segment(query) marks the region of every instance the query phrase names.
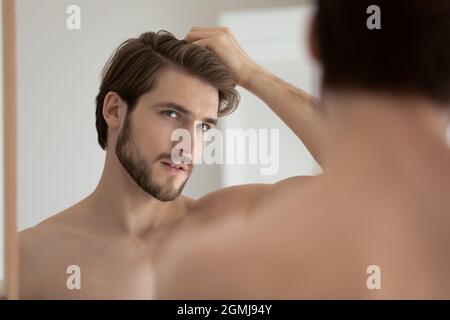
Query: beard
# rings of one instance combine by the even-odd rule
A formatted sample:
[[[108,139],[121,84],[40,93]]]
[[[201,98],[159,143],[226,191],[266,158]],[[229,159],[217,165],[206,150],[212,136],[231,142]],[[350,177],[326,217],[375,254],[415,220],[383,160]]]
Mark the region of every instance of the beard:
[[[159,200],[164,202],[176,199],[181,193],[188,179],[186,179],[179,188],[172,187],[170,183],[166,184],[159,184],[153,179],[152,170],[143,156],[140,154],[139,149],[134,142],[132,136],[130,122],[127,114],[125,121],[124,126],[119,134],[115,148],[116,156],[122,165],[131,177],[142,190]],[[157,158],[157,160],[170,158],[170,155],[166,156],[164,155]]]

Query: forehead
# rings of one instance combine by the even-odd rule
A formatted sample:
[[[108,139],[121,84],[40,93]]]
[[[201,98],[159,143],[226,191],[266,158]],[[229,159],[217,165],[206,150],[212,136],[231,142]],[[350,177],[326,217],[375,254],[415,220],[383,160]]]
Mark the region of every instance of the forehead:
[[[171,102],[183,106],[198,115],[216,117],[219,104],[219,97],[218,90],[208,83],[196,77],[174,68],[165,68],[158,76],[155,86],[147,93],[141,97],[142,102],[149,104],[156,104],[162,102]]]

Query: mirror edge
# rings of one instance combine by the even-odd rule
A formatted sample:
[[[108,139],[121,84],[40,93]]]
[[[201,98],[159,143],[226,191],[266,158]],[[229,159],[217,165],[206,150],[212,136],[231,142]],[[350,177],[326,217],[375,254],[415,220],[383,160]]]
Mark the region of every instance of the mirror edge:
[[[3,298],[11,300],[15,300],[19,298],[19,249],[17,227],[17,125],[16,64],[16,0],[2,0],[3,30],[3,60],[4,94],[3,98],[4,112],[4,191],[4,198],[5,228],[4,232],[5,258],[4,286]]]

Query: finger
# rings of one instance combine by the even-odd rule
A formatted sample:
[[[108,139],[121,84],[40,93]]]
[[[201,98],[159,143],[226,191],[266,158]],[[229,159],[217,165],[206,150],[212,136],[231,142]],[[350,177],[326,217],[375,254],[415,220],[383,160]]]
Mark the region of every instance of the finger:
[[[223,52],[223,48],[219,42],[218,43],[217,37],[210,38],[198,40],[193,42],[193,44],[207,49],[215,54],[219,56],[221,56],[220,52]]]
[[[204,39],[198,40],[193,42],[193,44],[204,48],[216,54],[217,54],[216,49],[217,51],[216,43],[214,40],[214,38],[207,38],[209,39]]]
[[[217,35],[217,32],[209,31],[190,31],[185,38],[188,42],[193,42],[199,40],[210,38],[211,38]]]
[[[210,47],[209,47],[211,43],[210,39],[200,39],[202,40],[197,40],[193,42],[192,43],[192,44],[197,45],[204,48],[210,49]]]
[[[198,40],[202,38],[206,38],[211,37],[215,35],[224,35],[233,38],[233,35],[231,31],[228,27],[193,27],[186,37],[185,40],[189,40],[194,41]],[[197,37],[193,40],[191,40],[193,36]]]

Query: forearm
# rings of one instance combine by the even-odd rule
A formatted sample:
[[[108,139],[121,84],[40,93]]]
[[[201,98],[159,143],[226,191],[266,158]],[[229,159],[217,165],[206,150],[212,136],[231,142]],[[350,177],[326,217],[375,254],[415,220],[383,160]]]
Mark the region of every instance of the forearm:
[[[321,165],[327,136],[324,115],[318,100],[304,91],[286,82],[265,70],[259,67],[255,67],[252,78],[242,86],[246,89],[257,96],[268,105],[297,136],[305,145],[319,164]]]

